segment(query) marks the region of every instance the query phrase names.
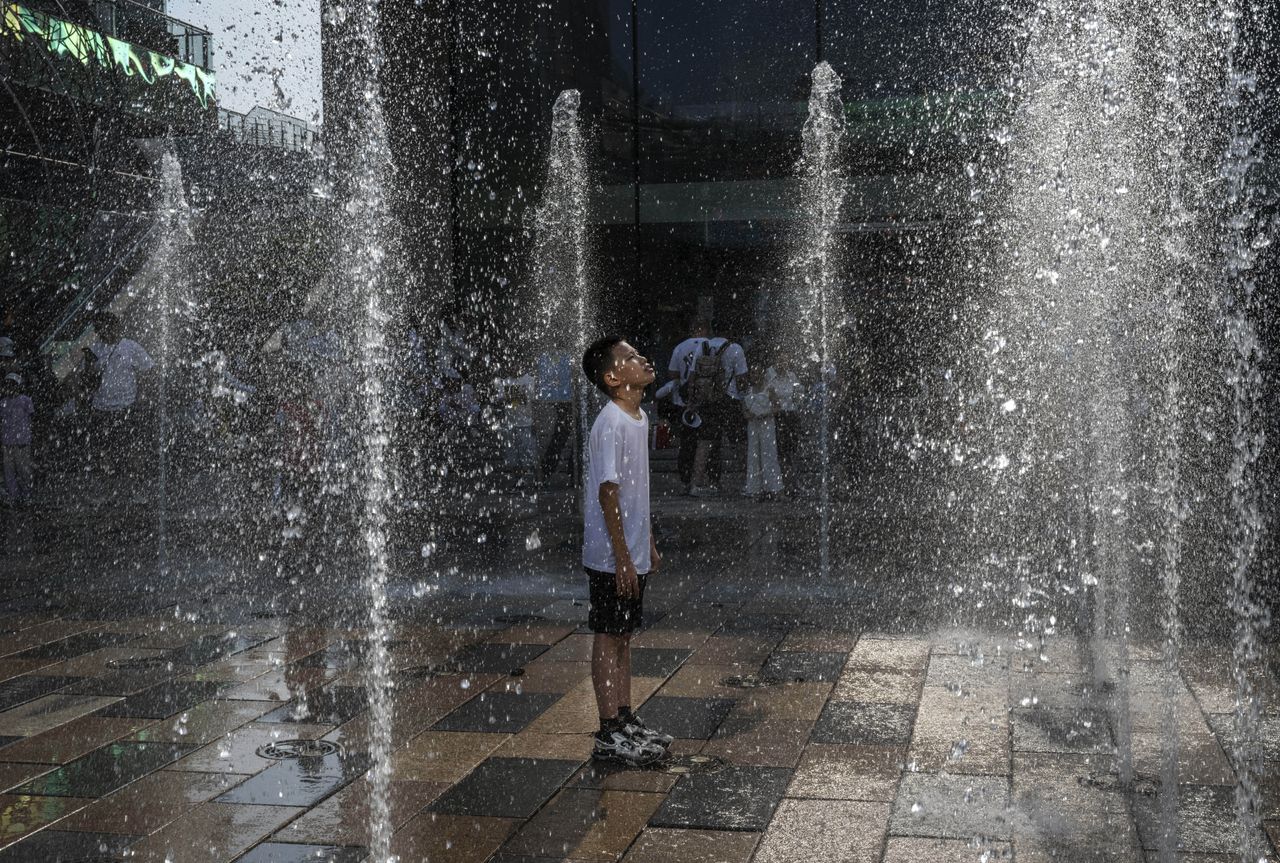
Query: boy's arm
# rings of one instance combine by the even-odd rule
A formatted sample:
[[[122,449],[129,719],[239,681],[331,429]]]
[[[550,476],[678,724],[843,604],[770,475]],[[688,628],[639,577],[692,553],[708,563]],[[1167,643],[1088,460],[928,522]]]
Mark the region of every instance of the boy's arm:
[[[650,531],[650,542],[651,572],[655,572],[661,567],[662,559],[656,545],[656,535],[653,529],[652,519],[651,518]]]
[[[617,591],[620,597],[630,598],[639,594],[638,576],[626,543],[618,497],[619,487],[617,483],[605,482],[599,485],[598,497],[616,561],[616,575]]]

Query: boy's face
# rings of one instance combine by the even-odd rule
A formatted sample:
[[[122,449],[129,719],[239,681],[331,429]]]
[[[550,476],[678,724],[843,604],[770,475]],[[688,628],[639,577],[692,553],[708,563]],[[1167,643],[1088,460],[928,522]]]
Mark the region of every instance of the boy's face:
[[[612,389],[623,387],[633,387],[642,388],[655,381],[655,371],[653,365],[632,346],[624,340],[614,347],[614,366],[604,375],[606,384]]]

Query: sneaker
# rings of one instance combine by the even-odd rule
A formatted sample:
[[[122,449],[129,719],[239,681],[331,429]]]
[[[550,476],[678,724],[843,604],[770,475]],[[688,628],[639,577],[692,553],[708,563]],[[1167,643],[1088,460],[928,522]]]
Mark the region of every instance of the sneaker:
[[[689,490],[689,495],[696,498],[706,498],[715,496],[716,492],[712,487],[706,486],[695,486]]]
[[[626,723],[624,731],[642,744],[650,744],[659,746],[665,752],[674,739],[671,735],[649,728],[635,713],[629,713],[626,717]]]
[[[644,743],[631,735],[625,729],[608,732],[597,732],[594,736],[592,759],[615,762],[633,766],[646,766],[654,763],[663,757],[664,751],[661,747]]]

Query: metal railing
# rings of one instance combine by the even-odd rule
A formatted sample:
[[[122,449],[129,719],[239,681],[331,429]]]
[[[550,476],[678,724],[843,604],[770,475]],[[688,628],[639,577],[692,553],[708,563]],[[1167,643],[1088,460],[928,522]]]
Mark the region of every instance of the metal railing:
[[[75,23],[82,23],[110,36],[205,69],[212,68],[212,32],[176,18],[136,0],[82,0],[78,3],[63,0],[48,11],[55,15],[72,15],[80,20]],[[83,10],[80,15],[73,15],[78,10]]]
[[[270,147],[294,151],[311,151],[319,143],[320,137],[305,121],[280,115],[264,119],[221,108],[218,112],[218,124],[221,129],[232,134],[239,142],[262,147]]]

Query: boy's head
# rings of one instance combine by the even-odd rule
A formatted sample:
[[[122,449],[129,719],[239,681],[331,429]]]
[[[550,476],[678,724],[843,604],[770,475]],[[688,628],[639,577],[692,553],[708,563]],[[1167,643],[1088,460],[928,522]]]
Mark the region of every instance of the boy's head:
[[[692,316],[689,320],[688,324],[690,337],[697,338],[708,338],[711,334],[711,324],[705,317],[699,316]]]
[[[626,388],[642,389],[655,380],[655,372],[652,364],[620,336],[607,336],[596,341],[587,348],[582,360],[582,367],[585,374],[594,385],[611,398]]]
[[[2,387],[0,385],[0,391],[8,395],[16,395],[21,391],[22,379],[20,375],[16,373],[9,373],[4,376]]]

